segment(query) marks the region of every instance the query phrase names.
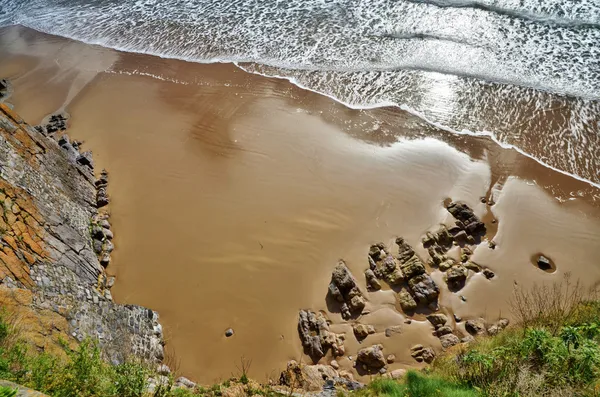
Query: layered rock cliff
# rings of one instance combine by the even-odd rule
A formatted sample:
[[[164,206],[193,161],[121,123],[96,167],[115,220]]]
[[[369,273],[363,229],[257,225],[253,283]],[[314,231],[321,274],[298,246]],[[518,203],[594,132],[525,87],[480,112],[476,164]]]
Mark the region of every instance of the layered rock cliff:
[[[107,212],[98,212],[98,197],[104,195],[106,186],[106,174],[99,182],[95,179],[91,152],[79,153],[78,145],[70,143],[67,137],[50,134],[43,128],[32,128],[5,104],[0,104],[0,305],[9,308],[18,316],[27,339],[39,350],[60,350],[58,344],[61,339],[73,344],[87,337],[97,340],[112,360],[118,362],[131,353],[159,362],[163,357],[163,336],[157,313],[143,307],[113,303],[110,291],[115,279],[107,275],[104,266],[108,264],[105,248],[95,249],[93,235],[100,225],[109,226]],[[113,234],[107,229],[103,234],[104,244],[113,244],[105,238]]]

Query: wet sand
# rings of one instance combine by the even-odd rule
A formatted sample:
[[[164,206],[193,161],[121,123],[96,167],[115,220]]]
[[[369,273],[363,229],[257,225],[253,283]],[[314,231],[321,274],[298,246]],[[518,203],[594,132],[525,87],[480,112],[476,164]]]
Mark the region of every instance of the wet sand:
[[[0,30],[0,78],[11,79],[15,94],[8,100],[29,123],[36,124],[49,114],[63,110],[71,114],[69,136],[85,141],[84,148],[93,150],[97,171],[104,167],[110,171],[110,209],[116,248],[109,271],[118,277],[113,296],[117,302],[141,304],[158,311],[167,334],[168,350],[185,376],[206,383],[236,375],[241,356],[253,360],[249,375],[261,379],[276,377],[289,359],[304,360],[296,328],[298,309],[327,310],[325,298],[332,268],[343,257],[363,288],[369,245],[382,240],[391,247],[396,236],[403,236],[425,260],[428,256],[420,243],[423,234],[452,219],[443,206],[444,199],[464,201],[488,222],[488,238],[498,244],[494,251],[485,242],[476,249],[472,259],[497,273],[491,281],[477,273],[458,294],[447,291],[439,270],[431,273],[442,289],[440,302],[446,312],[455,312],[464,318],[510,316],[509,299],[516,280],[523,289],[536,283],[560,280],[566,272],[590,285],[600,283],[600,191],[586,184],[546,168],[515,151],[502,149],[487,139],[452,135],[434,128],[398,109],[352,110],[328,98],[299,89],[288,82],[249,74],[229,64],[203,65],[113,51],[14,27]],[[371,313],[360,318],[361,323],[375,325],[377,332],[358,345],[349,326],[335,313],[329,315],[335,328],[347,332],[347,358],[360,347],[383,342],[385,353],[398,357],[390,369],[416,365],[408,350],[414,343],[440,345],[429,324],[421,320],[406,324],[390,290],[367,294]],[[542,252],[557,264],[557,272],[547,273],[530,264],[532,255]],[[385,327],[401,324],[402,332],[389,338],[384,335]],[[229,326],[235,330],[235,336],[225,339],[224,332]],[[483,196],[495,199],[491,207],[479,201]],[[346,357],[339,362],[350,369]]]

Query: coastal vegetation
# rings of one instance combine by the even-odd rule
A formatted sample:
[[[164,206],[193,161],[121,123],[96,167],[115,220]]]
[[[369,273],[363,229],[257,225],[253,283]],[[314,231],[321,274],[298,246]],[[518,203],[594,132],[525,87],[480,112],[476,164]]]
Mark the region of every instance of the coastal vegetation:
[[[560,283],[535,287],[530,290],[516,290],[512,300],[512,310],[519,323],[494,336],[482,336],[467,344],[457,345],[437,357],[432,366],[421,373],[409,371],[403,380],[378,379],[369,384],[367,388],[359,393],[363,396],[415,397],[444,396],[528,397],[541,396],[600,396],[600,301],[595,291],[585,291],[579,283],[571,284],[568,277]]]
[[[600,396],[600,299],[582,291],[581,285],[571,285],[567,280],[562,283],[515,292],[512,304],[515,317],[520,321],[495,336],[480,336],[470,343],[457,345],[438,356],[431,366],[422,371],[409,370],[403,378],[396,380],[380,376],[373,379],[364,389],[353,392],[339,390],[338,395],[406,397],[423,397],[436,396],[459,397],[484,396],[494,397],[565,396]],[[209,387],[180,388],[175,386],[173,374],[159,374],[156,368],[136,358],[122,363],[112,364],[104,360],[98,344],[89,339],[83,340],[75,349],[64,344],[65,357],[30,350],[26,342],[19,338],[19,327],[5,311],[0,318],[0,378],[58,397],[92,396],[107,397],[117,396],[126,397],[151,396],[162,397],[221,396],[234,389],[234,395],[278,395],[270,386],[262,386],[248,378],[249,361],[243,359],[238,376]],[[6,395],[10,395],[12,389],[6,388]]]

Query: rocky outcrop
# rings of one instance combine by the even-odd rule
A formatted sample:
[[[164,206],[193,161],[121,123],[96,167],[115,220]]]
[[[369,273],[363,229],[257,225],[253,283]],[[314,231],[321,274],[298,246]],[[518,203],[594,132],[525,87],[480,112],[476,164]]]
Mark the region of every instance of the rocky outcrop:
[[[351,374],[346,371],[338,371],[331,366],[323,365],[303,365],[293,360],[287,363],[287,368],[281,372],[278,384],[286,388],[279,391],[283,394],[292,395],[305,395],[294,393],[299,391],[310,392],[314,395],[315,392],[322,392],[324,396],[336,396],[336,387],[341,387],[347,390],[357,390],[363,388],[364,385],[354,380]]]
[[[56,140],[46,136],[27,124],[7,106],[0,102],[0,200],[3,210],[0,214],[0,288],[11,292],[3,296],[30,294],[30,298],[23,307],[34,313],[51,312],[65,320],[65,332],[73,341],[88,337],[98,340],[108,356],[114,361],[122,361],[127,354],[135,354],[155,361],[163,358],[163,336],[157,313],[139,306],[114,304],[110,291],[115,279],[107,274],[96,252],[92,232],[101,233],[93,227],[96,221],[102,222],[97,207],[97,195],[91,153],[79,153],[79,143],[71,143],[66,135]],[[104,227],[101,253],[112,250],[112,232]]]
[[[430,347],[425,347],[419,344],[411,347],[411,355],[416,361],[420,362],[431,363],[435,358],[435,351]]]
[[[298,323],[298,328],[299,336],[305,351],[315,362],[324,357],[327,351],[331,348],[333,356],[340,356],[345,353],[344,342],[345,336],[342,334],[336,334],[330,331],[328,322],[324,314],[320,312],[316,313],[309,310],[301,310],[299,314]]]
[[[386,366],[386,360],[383,351],[383,346],[380,344],[365,348],[359,350],[357,356],[357,365],[360,365],[363,370],[368,371],[378,371],[382,368]]]
[[[340,304],[340,310],[341,314],[344,319],[349,319],[354,315],[359,315],[365,307],[366,301],[357,284],[355,279],[343,261],[340,261],[333,271],[328,293],[332,298]]]

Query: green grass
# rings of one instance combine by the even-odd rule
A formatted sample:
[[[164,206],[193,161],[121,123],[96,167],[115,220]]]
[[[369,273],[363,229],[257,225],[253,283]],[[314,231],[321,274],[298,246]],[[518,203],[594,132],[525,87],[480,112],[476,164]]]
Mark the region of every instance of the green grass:
[[[383,378],[378,378],[371,382],[366,389],[357,393],[360,396],[371,397],[369,396],[394,397],[475,397],[479,396],[478,392],[474,389],[467,386],[462,386],[439,377],[425,374],[414,371],[409,371],[403,380],[399,381]]]

